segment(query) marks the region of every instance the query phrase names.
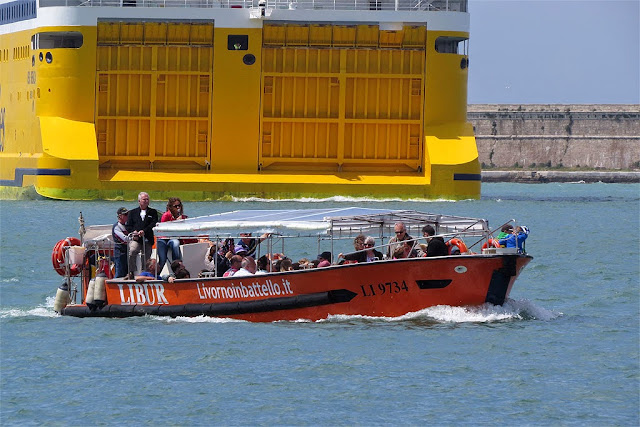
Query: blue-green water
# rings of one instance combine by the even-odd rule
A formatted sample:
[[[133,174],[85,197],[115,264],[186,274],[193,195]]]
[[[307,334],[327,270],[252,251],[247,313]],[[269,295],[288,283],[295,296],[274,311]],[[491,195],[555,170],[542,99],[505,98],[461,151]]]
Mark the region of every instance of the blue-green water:
[[[150,317],[126,319],[83,319],[58,317],[52,310],[52,298],[61,279],[50,267],[50,250],[59,238],[76,235],[80,210],[89,223],[112,223],[118,206],[134,207],[136,202],[1,201],[0,209],[0,425],[426,425],[491,424],[514,425],[638,425],[640,421],[640,186],[631,184],[551,184],[484,184],[482,200],[455,202],[369,202],[344,200],[273,202],[249,201],[185,204],[186,213],[192,216],[235,209],[258,207],[317,207],[357,205],[404,208],[488,218],[494,227],[513,217],[532,230],[526,248],[535,258],[520,277],[506,305],[469,308],[437,307],[398,319],[333,318],[322,322],[284,322],[261,324],[215,319],[171,319]],[[151,204],[163,209],[163,200]]]

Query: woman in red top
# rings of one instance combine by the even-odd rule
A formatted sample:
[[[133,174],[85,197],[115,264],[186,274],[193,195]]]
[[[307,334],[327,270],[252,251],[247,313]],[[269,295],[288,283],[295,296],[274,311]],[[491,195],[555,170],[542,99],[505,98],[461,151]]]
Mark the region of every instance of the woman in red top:
[[[181,260],[180,243],[179,239],[167,239],[158,237],[156,243],[156,247],[158,255],[158,270],[161,271],[166,263],[169,250],[172,250],[172,257],[173,261],[177,260]],[[167,211],[161,216],[161,222],[171,221],[181,219],[186,219],[187,217],[183,212],[183,206],[179,197],[169,197],[167,205]]]

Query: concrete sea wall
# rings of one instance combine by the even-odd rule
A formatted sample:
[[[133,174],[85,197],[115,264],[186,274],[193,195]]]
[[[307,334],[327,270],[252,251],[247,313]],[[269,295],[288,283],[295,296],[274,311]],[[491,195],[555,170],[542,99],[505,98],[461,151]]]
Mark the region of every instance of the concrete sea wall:
[[[499,177],[497,169],[522,170],[527,177],[521,180],[556,180],[561,174],[546,173],[547,178],[538,175],[531,178],[528,171],[580,169],[618,171],[640,171],[640,105],[565,105],[551,104],[545,105],[531,104],[515,105],[493,104],[477,104],[468,106],[468,118],[474,127],[482,170]],[[632,172],[631,177],[638,175]]]

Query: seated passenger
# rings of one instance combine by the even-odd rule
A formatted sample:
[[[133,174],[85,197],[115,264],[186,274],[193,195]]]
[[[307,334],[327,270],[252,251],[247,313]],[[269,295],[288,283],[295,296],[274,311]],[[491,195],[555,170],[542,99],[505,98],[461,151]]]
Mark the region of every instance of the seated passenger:
[[[235,275],[235,274],[241,267],[243,257],[239,255],[233,255],[231,258],[230,263],[230,267],[223,275],[223,277],[229,277]]]
[[[366,249],[365,256],[365,262],[369,262],[377,260],[383,260],[383,254],[375,249],[374,250],[375,244],[375,239],[371,236],[367,236],[364,241],[364,248]]]
[[[503,245],[507,248],[517,248],[517,253],[526,253],[524,249],[524,243],[527,238],[529,233],[529,229],[525,226],[518,226],[513,233],[506,238],[502,239],[498,242],[502,247]]]
[[[501,227],[501,231],[497,237],[498,240],[504,239],[509,237],[513,232],[513,226],[510,224],[506,224]]]
[[[246,247],[240,244],[236,244],[238,245],[235,245],[234,250],[235,255],[240,255],[238,256],[244,257],[248,255],[248,251],[247,251]]]
[[[257,269],[256,274],[265,274],[270,272],[271,270],[271,263],[269,259],[265,254],[258,259],[256,263],[257,265]]]
[[[292,266],[293,264],[290,258],[284,258],[280,264],[280,271],[283,272],[289,271],[293,270]]]
[[[158,270],[158,266],[157,262],[155,258],[150,258],[145,265],[145,270],[141,272],[138,276],[134,276],[136,281],[141,282],[152,279],[159,279],[173,283],[176,275],[174,274],[161,276],[161,272]],[[174,261],[175,265],[177,269],[184,269],[188,275],[188,272],[181,261]]]
[[[185,268],[184,264],[183,264],[182,260],[174,260],[170,265],[172,273],[173,272],[180,268]]]
[[[402,246],[401,242],[405,240],[412,240],[411,236],[407,234],[406,225],[402,222],[397,222],[394,226],[394,230],[395,236],[389,240],[387,254],[390,258],[391,255],[395,254],[396,249]]]
[[[174,273],[170,275],[176,278],[181,278],[190,277],[190,274],[181,260],[176,260],[171,263],[171,268],[173,272]],[[178,272],[180,270],[182,270],[180,276],[182,277],[179,277]]]
[[[300,269],[303,269],[312,268],[312,266],[311,261],[310,261],[306,258],[301,258],[298,262]]]
[[[395,249],[392,255],[392,259],[401,259],[405,257],[404,248],[405,247],[400,246]]]
[[[448,249],[442,237],[431,237],[435,235],[435,229],[430,225],[425,225],[422,229],[423,236],[426,238],[427,242],[426,248],[420,248],[418,251],[418,256],[425,257],[445,256],[448,255]]]
[[[250,256],[247,256],[242,259],[241,263],[241,267],[238,271],[233,274],[234,277],[243,276],[248,276],[256,274],[257,267],[254,259]]]
[[[354,248],[356,252],[343,255],[341,252],[338,256],[338,258],[344,258],[345,261],[356,262],[366,262],[366,256],[365,252],[359,252],[363,251],[365,243],[365,235],[359,235],[354,238]]]
[[[417,250],[414,247],[415,242],[411,241],[404,241],[402,246],[397,247],[394,253],[394,259],[409,258],[414,258],[418,256]]]
[[[156,250],[159,260],[158,267],[161,272],[168,258],[169,251],[171,251],[172,256],[172,260],[181,260],[180,241],[175,238],[166,238],[162,236],[156,236]],[[166,222],[188,218],[183,212],[183,206],[180,199],[176,197],[169,197],[167,205],[167,210],[161,217],[161,222]]]
[[[177,279],[190,278],[190,274],[185,267],[181,267],[174,271],[174,275],[175,279]]]
[[[204,263],[205,267],[208,271],[215,271],[217,276],[218,277],[222,277],[225,272],[230,268],[230,260],[233,255],[232,251],[225,251],[225,245],[221,242],[211,243],[210,248],[205,253]]]
[[[317,260],[318,258],[318,263],[317,268],[327,267],[331,265],[331,252],[327,251],[325,251],[318,255]]]
[[[155,258],[151,258],[146,261],[145,268],[139,275],[135,277],[136,281],[143,281],[149,279],[155,279],[159,273],[157,270],[157,262]]]

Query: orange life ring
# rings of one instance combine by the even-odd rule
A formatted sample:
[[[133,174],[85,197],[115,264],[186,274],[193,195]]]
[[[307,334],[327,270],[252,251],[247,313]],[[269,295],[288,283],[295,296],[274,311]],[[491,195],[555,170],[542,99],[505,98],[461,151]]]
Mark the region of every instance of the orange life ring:
[[[448,253],[451,254],[452,247],[454,246],[458,247],[459,250],[461,254],[467,252],[468,250],[466,244],[460,239],[454,238],[449,240],[446,244],[448,248]]]
[[[57,242],[52,251],[52,264],[55,271],[62,276],[66,276],[65,259],[65,248],[72,246],[79,246],[82,244],[80,240],[76,238],[72,237],[68,237]],[[69,269],[70,275],[74,276],[79,274],[81,266],[73,265]]]
[[[485,249],[489,247],[498,248],[500,247],[500,244],[499,244],[497,239],[487,239],[489,240],[482,245],[482,249]]]

